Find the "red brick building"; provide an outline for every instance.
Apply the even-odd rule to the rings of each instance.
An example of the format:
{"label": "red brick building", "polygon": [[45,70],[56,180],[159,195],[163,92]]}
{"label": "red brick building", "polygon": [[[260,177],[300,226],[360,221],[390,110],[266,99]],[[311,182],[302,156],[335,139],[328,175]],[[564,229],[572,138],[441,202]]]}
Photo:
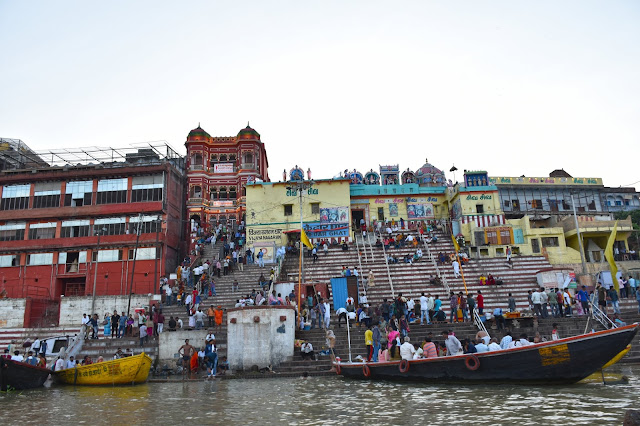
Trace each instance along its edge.
{"label": "red brick building", "polygon": [[189,132],[185,145],[187,149],[187,199],[188,217],[207,228],[211,224],[223,223],[231,226],[244,220],[246,197],[244,184],[257,180],[269,181],[267,153],[258,133],[248,125],[234,137],[212,137],[199,126]]}
{"label": "red brick building", "polygon": [[[13,298],[31,298],[42,306],[59,301],[61,296],[93,294],[94,276],[97,296],[127,294],[131,284],[133,293],[157,293],[159,276],[174,271],[185,250],[184,225],[186,221],[184,203],[185,171],[184,160],[165,144],[147,144],[144,149],[55,150],[39,155],[51,165],[25,170],[6,170],[0,173],[0,291]],[[138,239],[135,274],[132,280],[136,239]],[[42,312],[32,307],[32,317]]]}

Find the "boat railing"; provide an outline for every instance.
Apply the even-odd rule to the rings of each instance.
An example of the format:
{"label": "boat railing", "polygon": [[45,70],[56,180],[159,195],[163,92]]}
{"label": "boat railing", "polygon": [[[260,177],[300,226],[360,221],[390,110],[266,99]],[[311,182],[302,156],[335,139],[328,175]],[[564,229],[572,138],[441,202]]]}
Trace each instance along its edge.
{"label": "boat railing", "polygon": [[473,311],[473,313],[472,313],[474,325],[481,331],[483,331],[488,334],[488,332],[478,312],[478,311],[474,306]]}
{"label": "boat railing", "polygon": [[77,358],[77,354],[78,355],[82,349],[85,337],[89,328],[88,324],[83,324],[79,334],[73,337],[71,337],[67,340],[68,345],[64,353],[65,361],[69,360],[70,357],[73,356]]}
{"label": "boat railing", "polygon": [[597,303],[594,303],[594,299],[591,297],[589,301],[591,310],[591,318],[599,322],[607,329],[617,328],[617,325],[608,317],[606,313],[599,309]]}

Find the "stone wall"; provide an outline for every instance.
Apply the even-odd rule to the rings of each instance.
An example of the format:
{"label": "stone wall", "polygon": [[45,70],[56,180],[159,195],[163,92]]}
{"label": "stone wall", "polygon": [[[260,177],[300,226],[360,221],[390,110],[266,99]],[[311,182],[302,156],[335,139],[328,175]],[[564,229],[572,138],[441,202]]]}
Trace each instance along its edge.
{"label": "stone wall", "polygon": [[198,349],[204,348],[205,344],[204,340],[208,332],[206,328],[201,330],[181,330],[173,332],[166,331],[166,327],[164,332],[159,335],[159,353],[158,358],[161,365],[167,364],[172,368],[176,366],[175,361],[179,359],[178,351],[185,342],[185,339],[189,339],[191,345]]}
{"label": "stone wall", "polygon": [[231,370],[248,370],[255,366],[259,368],[264,368],[270,365],[276,367],[281,363],[292,358],[294,353],[295,326],[295,309],[291,306],[261,306],[229,309],[227,315],[227,355]]}
{"label": "stone wall", "polygon": [[[60,326],[65,326],[72,325],[79,326],[84,313],[90,314],[92,302],[92,296],[81,296],[79,297],[62,297],[60,304]],[[95,307],[95,312],[102,319],[106,312],[112,313],[115,309],[119,313],[127,311],[128,301],[128,296],[124,295],[116,296],[96,296]],[[151,301],[160,299],[161,295],[132,295],[131,302],[131,313],[136,308],[143,307],[148,308]]]}
{"label": "stone wall", "polygon": [[24,320],[26,305],[26,299],[22,298],[18,299],[14,298],[10,298],[6,299],[0,299],[0,329],[7,328],[20,328],[24,327]]}

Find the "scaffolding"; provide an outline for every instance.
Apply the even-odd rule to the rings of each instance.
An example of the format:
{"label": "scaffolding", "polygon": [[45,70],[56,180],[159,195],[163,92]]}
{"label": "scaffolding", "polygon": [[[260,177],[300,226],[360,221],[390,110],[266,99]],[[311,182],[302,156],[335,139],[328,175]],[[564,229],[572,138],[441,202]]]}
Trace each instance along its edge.
{"label": "scaffolding", "polygon": [[165,141],[152,141],[132,144],[128,147],[113,148],[109,147],[85,147],[56,149],[37,151],[37,155],[45,161],[52,167],[70,167],[89,166],[116,167],[127,167],[141,165],[161,164],[168,161],[181,171],[185,172],[185,158],[179,154]]}

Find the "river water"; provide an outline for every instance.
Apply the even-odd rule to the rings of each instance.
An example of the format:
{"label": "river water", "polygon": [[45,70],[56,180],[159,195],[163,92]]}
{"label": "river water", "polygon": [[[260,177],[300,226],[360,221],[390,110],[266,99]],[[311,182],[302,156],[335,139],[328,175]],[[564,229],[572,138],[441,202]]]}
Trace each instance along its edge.
{"label": "river water", "polygon": [[404,424],[419,425],[430,424],[551,425],[596,424],[600,425],[621,424],[626,408],[640,409],[640,366],[622,366],[610,369],[630,377],[629,383],[612,385],[584,384],[560,386],[474,385],[430,385],[357,381],[334,377],[213,381],[205,382],[150,383],[132,387],[54,387],[0,395],[0,425],[29,424],[108,424],[117,425],[160,424],[278,424],[311,425],[334,424]]}

